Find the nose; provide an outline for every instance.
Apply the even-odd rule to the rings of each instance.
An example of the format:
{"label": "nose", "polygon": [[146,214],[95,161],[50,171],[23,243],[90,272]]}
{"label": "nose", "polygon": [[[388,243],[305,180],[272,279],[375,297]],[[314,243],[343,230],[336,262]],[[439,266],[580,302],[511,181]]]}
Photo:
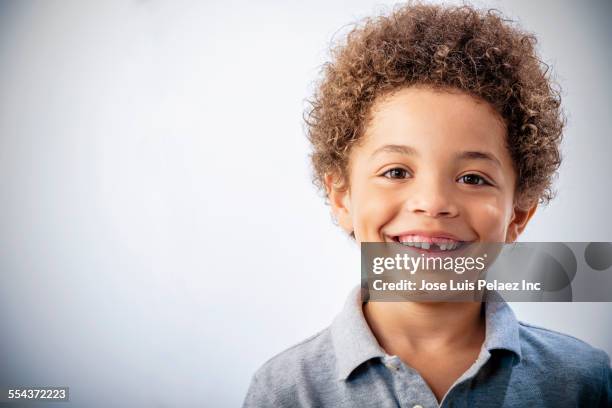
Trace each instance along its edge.
{"label": "nose", "polygon": [[446,180],[441,180],[439,176],[431,175],[427,177],[415,178],[409,192],[406,193],[410,196],[406,201],[406,209],[412,213],[419,214],[434,218],[451,218],[458,215],[458,207],[451,189]]}

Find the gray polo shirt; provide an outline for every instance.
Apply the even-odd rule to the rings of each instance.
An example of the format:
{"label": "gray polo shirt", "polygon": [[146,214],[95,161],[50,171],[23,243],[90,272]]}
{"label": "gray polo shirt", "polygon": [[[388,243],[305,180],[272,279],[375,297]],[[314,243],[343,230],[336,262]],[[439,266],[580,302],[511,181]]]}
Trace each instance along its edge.
{"label": "gray polo shirt", "polygon": [[388,355],[380,346],[371,331],[363,315],[360,288],[356,287],[351,293],[343,309],[330,326],[270,359],[254,374],[243,407],[424,407],[612,407],[612,377],[609,358],[606,353],[570,336],[519,322],[508,305],[502,302],[485,303],[486,337],[477,360],[452,386],[439,405],[431,390],[417,371],[401,361],[397,356]]}

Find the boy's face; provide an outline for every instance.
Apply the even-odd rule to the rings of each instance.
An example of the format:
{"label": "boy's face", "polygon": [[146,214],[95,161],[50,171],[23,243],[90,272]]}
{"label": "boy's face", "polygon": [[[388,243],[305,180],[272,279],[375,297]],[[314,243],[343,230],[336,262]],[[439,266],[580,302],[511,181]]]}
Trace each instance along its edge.
{"label": "boy's face", "polygon": [[409,87],[377,101],[373,108],[371,119],[363,137],[350,153],[348,170],[349,188],[344,190],[334,188],[331,175],[326,180],[331,206],[340,225],[348,232],[354,232],[357,242],[409,241],[442,243],[455,245],[454,241],[514,242],[535,211],[536,205],[526,211],[514,207],[516,177],[511,157],[505,144],[506,134],[505,125],[490,105],[466,94],[436,91],[426,87]]}

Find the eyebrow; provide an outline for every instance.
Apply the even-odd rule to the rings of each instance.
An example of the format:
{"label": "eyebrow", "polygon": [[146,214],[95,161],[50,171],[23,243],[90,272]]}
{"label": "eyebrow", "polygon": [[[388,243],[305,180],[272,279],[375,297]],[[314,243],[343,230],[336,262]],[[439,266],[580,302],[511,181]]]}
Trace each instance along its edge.
{"label": "eyebrow", "polygon": [[[463,151],[456,154],[456,159],[461,160],[486,160],[501,167],[501,162],[492,153],[481,151]],[[384,145],[373,152],[371,156],[372,157],[381,153],[398,153],[410,156],[419,156],[419,154],[415,148],[405,145]]]}
{"label": "eyebrow", "polygon": [[373,152],[371,156],[372,157],[381,153],[398,153],[411,156],[419,156],[418,152],[413,147],[405,145],[384,145]]}
{"label": "eyebrow", "polygon": [[489,161],[498,166],[502,168],[501,162],[492,154],[487,152],[477,151],[465,151],[457,154],[456,158],[460,160],[484,160]]}

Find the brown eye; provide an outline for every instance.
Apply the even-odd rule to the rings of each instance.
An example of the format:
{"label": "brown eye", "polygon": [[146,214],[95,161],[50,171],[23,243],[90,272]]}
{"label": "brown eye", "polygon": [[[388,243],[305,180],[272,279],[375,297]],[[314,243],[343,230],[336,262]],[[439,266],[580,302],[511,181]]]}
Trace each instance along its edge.
{"label": "brown eye", "polygon": [[404,169],[400,168],[394,168],[385,172],[383,175],[388,178],[395,179],[403,179],[407,177],[408,175],[408,171]]}
{"label": "brown eye", "polygon": [[475,185],[482,185],[489,184],[484,178],[478,175],[474,174],[468,174],[463,176],[459,179],[462,183],[466,184]]}

